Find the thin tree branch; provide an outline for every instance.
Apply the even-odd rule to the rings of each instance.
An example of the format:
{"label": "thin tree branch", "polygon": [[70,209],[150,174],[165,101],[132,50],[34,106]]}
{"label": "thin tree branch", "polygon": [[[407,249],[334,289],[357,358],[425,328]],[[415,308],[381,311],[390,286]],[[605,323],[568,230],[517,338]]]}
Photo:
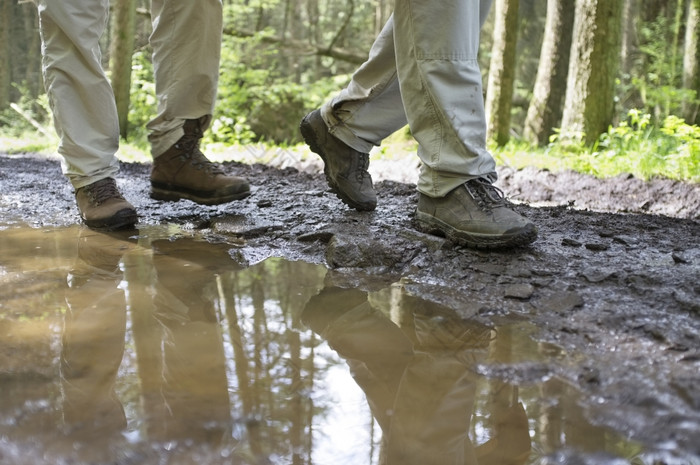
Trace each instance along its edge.
{"label": "thin tree branch", "polygon": [[298,50],[301,53],[311,55],[325,56],[350,63],[356,64],[360,64],[367,60],[367,55],[362,55],[346,50],[336,48],[315,46],[303,41],[288,39],[284,39],[278,36],[262,35],[253,31],[240,30],[225,28],[224,34],[234,37],[244,38],[257,37],[264,43],[275,44],[282,48]]}

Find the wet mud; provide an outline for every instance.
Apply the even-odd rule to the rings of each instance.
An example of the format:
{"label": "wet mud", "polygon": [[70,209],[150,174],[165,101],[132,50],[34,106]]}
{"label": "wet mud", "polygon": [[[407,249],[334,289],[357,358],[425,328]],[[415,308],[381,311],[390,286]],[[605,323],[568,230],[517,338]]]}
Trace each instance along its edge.
{"label": "wet mud", "polygon": [[[413,184],[393,181],[377,182],[379,208],[367,214],[349,210],[328,191],[320,172],[227,163],[226,168],[250,179],[255,191],[248,199],[217,207],[202,207],[190,202],[166,203],[148,199],[148,165],[125,164],[117,182],[142,216],[137,229],[117,238],[81,228],[71,191],[56,161],[37,157],[0,155],[0,279],[0,385],[3,391],[0,424],[0,457],[11,463],[43,463],[20,459],[31,449],[74,463],[190,463],[205,455],[213,463],[294,463],[298,453],[309,463],[411,463],[402,452],[425,464],[442,453],[439,463],[638,463],[696,464],[700,459],[700,196],[697,186],[661,180],[646,183],[627,177],[603,181],[567,173],[501,170],[500,186],[519,204],[515,208],[536,222],[541,236],[531,247],[510,251],[472,251],[415,230],[412,217],[417,199]],[[340,394],[332,386],[354,387],[349,403],[327,401],[328,414],[321,423],[310,406],[320,397]],[[316,370],[336,365],[344,367],[345,381],[305,385]],[[105,447],[81,448],[89,431]],[[279,278],[257,288],[250,283],[270,272]],[[367,413],[359,420],[342,409]],[[101,457],[112,448],[123,455]]]}

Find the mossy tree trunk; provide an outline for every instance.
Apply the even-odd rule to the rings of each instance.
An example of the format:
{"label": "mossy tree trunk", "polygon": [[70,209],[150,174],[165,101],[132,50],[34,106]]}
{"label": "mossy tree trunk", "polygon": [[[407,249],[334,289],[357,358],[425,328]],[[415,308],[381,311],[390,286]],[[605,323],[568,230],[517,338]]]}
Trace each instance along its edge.
{"label": "mossy tree trunk", "polygon": [[518,13],[519,5],[519,0],[496,0],[495,7],[495,18],[492,53],[489,70],[486,101],[485,105],[488,125],[488,132],[487,137],[496,141],[498,145],[504,145],[508,142],[510,129],[512,100],[515,80],[516,60],[516,49],[518,34],[519,17]]}
{"label": "mossy tree trunk", "polygon": [[549,0],[547,6],[547,14],[544,37],[533,95],[528,110],[524,126],[524,137],[531,142],[542,145],[547,143],[555,128],[559,127],[562,115],[562,106],[565,94],[574,20],[575,0]]}
{"label": "mossy tree trunk", "polygon": [[617,75],[620,51],[621,23],[623,1],[615,0],[577,0],[576,5],[573,38],[561,132],[563,139],[581,139],[587,144],[592,144],[607,130],[613,119],[615,82]]}
{"label": "mossy tree trunk", "polygon": [[11,77],[10,66],[10,30],[12,7],[13,5],[11,1],[3,1],[0,5],[0,108],[4,108],[8,106],[10,102]]}
{"label": "mossy tree trunk", "polygon": [[113,0],[112,5],[112,14],[110,52],[110,66],[111,80],[118,112],[121,137],[126,139],[128,135],[128,116],[130,100],[132,57],[134,48],[136,0]]}
{"label": "mossy tree trunk", "polygon": [[688,9],[684,49],[683,76],[683,88],[695,92],[695,100],[686,100],[683,105],[682,111],[684,119],[690,124],[700,124],[700,14],[700,0],[691,0]]}

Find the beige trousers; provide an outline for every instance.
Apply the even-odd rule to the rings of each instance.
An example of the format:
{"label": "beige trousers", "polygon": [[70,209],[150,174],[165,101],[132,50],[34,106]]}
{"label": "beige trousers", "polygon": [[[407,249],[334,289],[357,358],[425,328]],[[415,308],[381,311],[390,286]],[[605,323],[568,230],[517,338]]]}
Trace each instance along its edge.
{"label": "beige trousers", "polygon": [[494,159],[485,147],[486,123],[482,90],[482,78],[477,59],[480,30],[491,6],[491,0],[396,0],[394,13],[372,46],[368,60],[355,72],[349,85],[322,107],[321,113],[332,134],[356,150],[368,152],[385,138],[407,124],[419,145],[418,155],[422,163],[417,190],[432,197],[442,197],[467,180],[482,176],[496,180]]}
{"label": "beige trousers", "polygon": [[[62,170],[76,189],[117,173],[119,164],[115,156],[119,142],[118,117],[112,89],[103,69],[99,41],[106,28],[109,11],[109,0],[35,0],[39,13],[44,79],[57,133],[60,140],[57,151],[63,158]],[[150,40],[152,46],[158,113],[148,126],[153,158],[162,154],[183,135],[182,127],[185,120],[212,114],[217,90],[222,28],[222,0],[152,0],[153,31]]]}

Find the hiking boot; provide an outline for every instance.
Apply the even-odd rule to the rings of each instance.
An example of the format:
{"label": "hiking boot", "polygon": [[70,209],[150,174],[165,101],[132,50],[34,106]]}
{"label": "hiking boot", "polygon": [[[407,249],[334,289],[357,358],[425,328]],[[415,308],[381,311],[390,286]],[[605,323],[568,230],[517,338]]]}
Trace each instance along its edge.
{"label": "hiking boot", "polygon": [[327,126],[322,118],[319,110],[314,110],[303,118],[300,125],[300,129],[302,136],[313,152],[318,153],[324,162],[324,174],[331,189],[345,204],[360,211],[371,211],[375,209],[377,201],[376,194],[373,188],[371,176],[367,170],[369,165],[369,154],[358,152],[330,134]]}
{"label": "hiking boot", "polygon": [[151,183],[150,197],[157,200],[176,201],[183,199],[188,199],[200,204],[215,205],[242,199],[250,195],[250,187],[248,181],[242,178],[226,174],[220,165],[213,163],[205,157],[198,147],[203,134],[201,123],[202,119],[192,119],[186,121],[183,127],[185,134],[172,146],[164,153],[154,159],[150,177]]}
{"label": "hiking boot", "polygon": [[501,191],[484,178],[478,178],[466,182],[442,198],[433,198],[420,193],[416,216],[420,229],[426,232],[443,234],[450,240],[460,245],[477,248],[502,248],[524,246],[534,241],[537,236],[537,229],[530,221],[513,211],[505,200]]}
{"label": "hiking boot", "polygon": [[75,196],[81,218],[89,228],[115,230],[133,226],[138,218],[137,212],[131,204],[121,195],[113,178],[105,178],[89,185],[76,189]]}

